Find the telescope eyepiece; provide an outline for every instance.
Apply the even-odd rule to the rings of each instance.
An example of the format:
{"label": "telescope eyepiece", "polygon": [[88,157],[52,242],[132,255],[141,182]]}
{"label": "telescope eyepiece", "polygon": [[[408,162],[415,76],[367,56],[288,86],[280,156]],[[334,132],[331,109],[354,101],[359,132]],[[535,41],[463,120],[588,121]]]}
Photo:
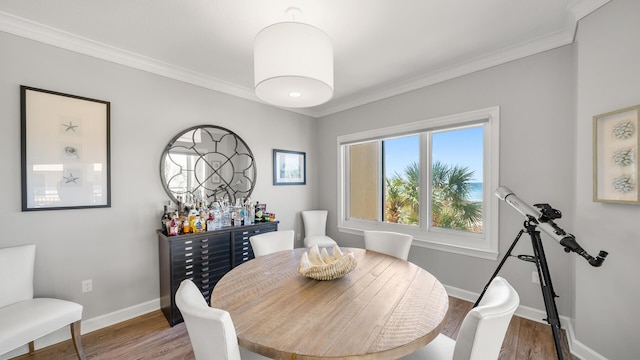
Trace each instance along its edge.
{"label": "telescope eyepiece", "polygon": [[595,258],[590,258],[588,262],[593,266],[596,267],[600,267],[608,254],[608,252],[604,251],[600,251],[598,256]]}

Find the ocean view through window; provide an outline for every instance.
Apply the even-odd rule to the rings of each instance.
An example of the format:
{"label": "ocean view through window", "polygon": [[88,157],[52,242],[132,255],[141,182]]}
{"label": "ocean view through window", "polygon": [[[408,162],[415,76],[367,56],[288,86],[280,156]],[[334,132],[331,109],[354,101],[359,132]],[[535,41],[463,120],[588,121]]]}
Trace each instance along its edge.
{"label": "ocean view through window", "polygon": [[359,234],[365,230],[381,230],[407,233],[414,236],[414,245],[437,248],[487,258],[497,257],[497,241],[495,233],[498,201],[491,196],[489,189],[498,187],[498,154],[497,149],[498,107],[483,110],[339,137],[340,168],[339,175],[340,181],[339,230]]}
{"label": "ocean view through window", "polygon": [[432,219],[431,223],[433,227],[478,233],[483,233],[483,197],[474,201],[471,196],[473,183],[482,186],[484,157],[483,152],[483,127],[480,125],[458,129],[449,129],[433,132],[431,136],[431,152],[432,164],[431,168],[432,198]]}
{"label": "ocean view through window", "polygon": [[483,198],[483,184],[480,182],[471,182],[470,185],[471,186],[470,199],[471,201],[482,202]]}

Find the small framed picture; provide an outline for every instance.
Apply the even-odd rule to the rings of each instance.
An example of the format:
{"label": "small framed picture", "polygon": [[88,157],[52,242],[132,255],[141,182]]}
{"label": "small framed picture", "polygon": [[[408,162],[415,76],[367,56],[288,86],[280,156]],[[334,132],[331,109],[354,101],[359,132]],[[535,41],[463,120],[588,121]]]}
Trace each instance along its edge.
{"label": "small framed picture", "polygon": [[306,185],[306,153],[303,152],[273,149],[273,185]]}
{"label": "small framed picture", "polygon": [[639,121],[640,105],[599,115],[593,116],[593,144],[594,152],[593,175],[594,179],[593,200],[597,202],[625,203],[630,204],[640,204],[640,198],[638,188],[638,176],[640,169],[638,158],[638,146],[640,142],[640,137],[638,129]]}

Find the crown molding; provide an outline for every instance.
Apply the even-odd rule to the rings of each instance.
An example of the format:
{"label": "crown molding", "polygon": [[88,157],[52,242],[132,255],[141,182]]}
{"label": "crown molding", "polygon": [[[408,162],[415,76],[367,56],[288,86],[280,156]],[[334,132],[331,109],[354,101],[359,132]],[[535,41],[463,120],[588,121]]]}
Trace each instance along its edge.
{"label": "crown molding", "polygon": [[[0,30],[18,36],[107,61],[198,86],[256,102],[264,103],[254,94],[253,90],[200,73],[196,72],[168,63],[160,61],[89,39],[0,11]],[[306,109],[284,109],[310,116],[314,116]]]}
{"label": "crown molding", "polygon": [[583,18],[609,2],[611,0],[577,0],[568,6],[568,11],[572,13],[575,18],[576,23]]}
{"label": "crown molding", "polygon": [[331,103],[332,104],[317,111],[318,118],[324,116],[401,94],[439,83],[522,58],[565,45],[570,44],[573,40],[573,34],[564,30],[559,32],[521,44],[500,50],[490,54],[474,58],[474,59],[439,69],[427,74],[384,88],[375,90]]}
{"label": "crown molding", "polygon": [[388,87],[374,90],[333,102],[326,106],[318,108],[313,114],[317,117],[321,117],[394,96],[456,78],[465,75],[556,48],[573,43],[577,29],[577,24],[579,20],[609,2],[611,0],[577,0],[568,7],[565,17],[565,25],[563,30],[522,43],[502,49],[493,53],[481,56],[474,59],[436,70],[432,72],[406,81],[402,83],[396,83]]}
{"label": "crown molding", "polygon": [[[567,8],[564,29],[557,32],[460,63],[445,67],[406,81],[367,91],[313,108],[296,109],[282,108],[281,109],[317,118],[325,116],[411,91],[512,61],[569,44],[574,41],[578,21],[610,1],[611,0],[577,0]],[[98,42],[0,11],[0,30],[11,34],[129,67],[227,94],[263,104],[257,97],[252,89],[234,84],[200,73]]]}
{"label": "crown molding", "polygon": [[245,88],[199,73],[121,49],[54,28],[6,13],[0,11],[0,30],[9,33],[46,44],[137,69],[207,88],[250,100],[257,101],[257,97]]}

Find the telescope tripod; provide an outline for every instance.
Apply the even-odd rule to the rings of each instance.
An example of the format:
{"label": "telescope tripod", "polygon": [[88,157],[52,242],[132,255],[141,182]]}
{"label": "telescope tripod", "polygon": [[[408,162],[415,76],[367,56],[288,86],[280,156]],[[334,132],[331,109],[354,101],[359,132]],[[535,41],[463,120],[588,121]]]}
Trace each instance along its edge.
{"label": "telescope tripod", "polygon": [[473,307],[478,306],[492,280],[496,277],[517,243],[522,235],[525,231],[530,235],[533,249],[535,255],[518,255],[517,257],[521,260],[534,263],[537,269],[546,310],[547,318],[545,319],[550,326],[552,331],[558,360],[563,360],[563,356],[560,339],[560,323],[555,300],[556,295],[553,289],[552,283],[539,231],[536,230],[536,224],[528,220],[524,224],[524,228],[518,234],[491,277]]}

